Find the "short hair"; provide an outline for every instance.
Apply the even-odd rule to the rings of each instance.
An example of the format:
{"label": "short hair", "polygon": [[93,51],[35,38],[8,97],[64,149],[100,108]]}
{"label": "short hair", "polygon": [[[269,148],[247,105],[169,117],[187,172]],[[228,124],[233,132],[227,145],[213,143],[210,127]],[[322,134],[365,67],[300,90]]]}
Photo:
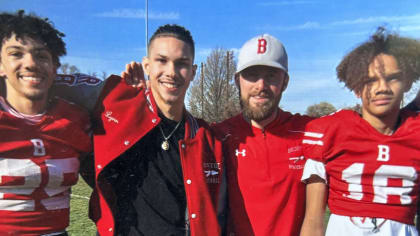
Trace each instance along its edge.
{"label": "short hair", "polygon": [[19,10],[15,13],[0,13],[0,41],[1,39],[0,50],[2,49],[3,43],[13,35],[15,35],[16,39],[22,39],[25,37],[29,37],[38,40],[42,41],[46,46],[50,52],[55,63],[60,67],[59,57],[65,55],[66,51],[65,44],[62,38],[66,35],[54,28],[53,24],[49,21],[48,17],[43,19],[33,14],[25,14],[24,10]]}
{"label": "short hair", "polygon": [[161,26],[156,30],[152,36],[149,41],[148,47],[148,51],[150,52],[150,48],[152,44],[152,43],[156,38],[165,37],[173,37],[180,40],[184,42],[188,45],[190,46],[193,58],[194,58],[195,52],[194,40],[193,39],[190,32],[185,28],[179,25],[175,24],[166,24]]}
{"label": "short hair", "polygon": [[395,33],[389,33],[385,27],[378,27],[377,31],[372,35],[368,41],[362,44],[347,54],[336,68],[338,78],[340,82],[344,82],[346,87],[350,89],[351,91],[360,92],[368,80],[369,66],[377,55],[381,54],[381,53],[393,56],[396,60],[402,72],[403,78],[408,81],[410,85],[420,78],[420,41],[410,38],[402,37]]}

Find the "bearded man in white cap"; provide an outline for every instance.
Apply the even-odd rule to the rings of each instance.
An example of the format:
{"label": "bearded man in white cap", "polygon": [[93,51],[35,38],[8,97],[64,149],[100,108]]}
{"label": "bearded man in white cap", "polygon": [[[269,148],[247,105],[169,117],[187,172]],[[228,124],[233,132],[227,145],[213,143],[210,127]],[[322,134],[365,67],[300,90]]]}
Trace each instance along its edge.
{"label": "bearded man in white cap", "polygon": [[273,36],[265,34],[248,40],[240,50],[235,80],[240,92],[240,100],[242,108],[242,113],[215,126],[215,128],[226,136],[228,158],[226,162],[229,202],[228,235],[298,235],[304,217],[305,203],[305,186],[301,183],[300,179],[305,162],[301,153],[301,139],[305,125],[311,118],[283,111],[278,107],[282,94],[287,87],[289,80],[287,55],[283,44]]}

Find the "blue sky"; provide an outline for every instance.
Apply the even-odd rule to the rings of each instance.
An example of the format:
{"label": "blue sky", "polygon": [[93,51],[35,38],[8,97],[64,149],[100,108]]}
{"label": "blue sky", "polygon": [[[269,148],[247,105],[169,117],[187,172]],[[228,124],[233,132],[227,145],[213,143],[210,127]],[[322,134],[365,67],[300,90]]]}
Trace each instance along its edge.
{"label": "blue sky", "polygon": [[[385,25],[405,36],[420,38],[420,0],[386,0],[378,1],[356,0],[349,1],[341,0],[297,0],[223,1],[149,0],[149,37],[161,24],[174,23],[182,25],[191,31],[196,43],[196,64],[203,62],[213,48],[220,47],[236,51],[249,39],[259,34],[268,33],[280,39],[284,44],[289,56],[289,69],[290,79],[289,86],[282,98],[281,107],[286,110],[303,113],[309,105],[327,100],[338,108],[355,105],[358,101],[342,84],[338,83],[335,74],[335,68],[344,54],[366,39],[380,25]],[[57,28],[66,34],[67,54],[61,61],[76,65],[84,73],[102,72],[119,74],[127,62],[141,59],[145,54],[145,31],[144,14],[145,4],[144,0],[100,0],[0,0],[1,11],[15,11],[21,8],[52,20]]]}

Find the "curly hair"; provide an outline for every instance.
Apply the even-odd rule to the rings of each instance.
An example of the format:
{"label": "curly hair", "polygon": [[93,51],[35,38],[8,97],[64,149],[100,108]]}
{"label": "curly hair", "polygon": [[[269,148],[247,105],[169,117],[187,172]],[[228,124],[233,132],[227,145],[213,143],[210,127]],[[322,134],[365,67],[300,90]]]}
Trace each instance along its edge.
{"label": "curly hair", "polygon": [[160,26],[157,30],[156,30],[152,36],[149,41],[149,53],[150,51],[150,46],[155,39],[161,37],[173,37],[182,41],[189,45],[191,49],[192,54],[193,58],[195,54],[195,48],[193,39],[190,32],[185,28],[181,26],[174,24],[168,24]]}
{"label": "curly hair", "polygon": [[378,27],[377,31],[373,34],[369,40],[357,47],[345,56],[336,69],[337,75],[340,82],[344,82],[346,87],[357,93],[361,92],[368,79],[369,66],[377,55],[381,54],[381,53],[393,56],[396,60],[402,72],[403,79],[407,80],[411,84],[420,78],[420,41],[410,38],[402,37],[395,33],[388,33],[384,27]]}
{"label": "curly hair", "polygon": [[25,37],[29,37],[38,40],[42,41],[46,46],[50,52],[52,56],[55,63],[60,67],[59,57],[60,57],[66,54],[65,44],[62,38],[66,35],[54,28],[53,24],[49,21],[48,17],[43,19],[33,14],[25,14],[24,10],[20,10],[13,14],[11,13],[0,13],[0,41],[1,39],[0,51],[4,42],[14,35],[15,35],[16,39],[22,39]]}

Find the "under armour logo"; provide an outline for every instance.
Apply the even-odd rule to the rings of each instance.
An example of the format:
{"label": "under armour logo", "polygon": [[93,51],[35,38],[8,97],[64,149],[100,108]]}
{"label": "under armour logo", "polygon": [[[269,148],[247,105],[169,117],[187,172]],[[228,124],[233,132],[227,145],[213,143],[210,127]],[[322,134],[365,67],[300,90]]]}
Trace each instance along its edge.
{"label": "under armour logo", "polygon": [[215,176],[213,175],[218,175],[218,171],[210,170],[206,171],[204,171],[206,176],[206,177]]}
{"label": "under armour logo", "polygon": [[241,150],[243,151],[239,151],[238,149],[235,150],[235,154],[238,158],[239,153],[240,154],[244,157],[246,157],[246,150],[244,149]]}
{"label": "under armour logo", "polygon": [[266,52],[267,41],[263,38],[262,39],[258,39],[258,45],[257,54],[262,54]]}
{"label": "under armour logo", "polygon": [[112,114],[112,112],[111,111],[107,111],[105,114],[105,117],[108,118],[108,122],[112,122],[110,121],[117,123],[117,124],[119,123],[117,119],[111,116]]}

